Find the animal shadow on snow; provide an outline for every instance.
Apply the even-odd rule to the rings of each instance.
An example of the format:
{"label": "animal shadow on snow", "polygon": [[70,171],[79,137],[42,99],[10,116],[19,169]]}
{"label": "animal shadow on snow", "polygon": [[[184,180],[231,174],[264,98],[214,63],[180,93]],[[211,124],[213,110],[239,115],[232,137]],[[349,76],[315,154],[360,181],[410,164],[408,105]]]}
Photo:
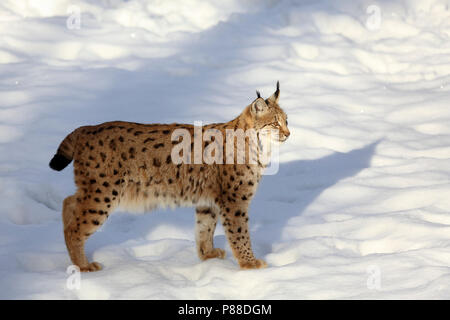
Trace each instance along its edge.
{"label": "animal shadow on snow", "polygon": [[[310,204],[323,192],[341,180],[354,176],[369,166],[379,140],[361,148],[344,153],[337,152],[319,159],[311,160],[301,160],[281,163],[277,174],[263,177],[256,195],[253,200],[250,212],[250,219],[255,229],[252,233],[252,241],[256,248],[256,255],[264,255],[271,252],[272,244],[278,241],[283,241],[283,231],[289,224],[290,219],[302,215]],[[319,214],[317,219],[321,219]]]}

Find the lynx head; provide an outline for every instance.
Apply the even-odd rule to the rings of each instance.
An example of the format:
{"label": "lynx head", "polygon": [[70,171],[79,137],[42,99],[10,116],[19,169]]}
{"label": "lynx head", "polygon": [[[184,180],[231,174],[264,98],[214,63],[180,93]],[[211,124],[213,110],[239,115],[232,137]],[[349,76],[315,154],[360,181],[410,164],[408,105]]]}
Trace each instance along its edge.
{"label": "lynx head", "polygon": [[254,124],[254,128],[258,131],[273,131],[278,132],[278,137],[275,139],[281,142],[286,141],[290,134],[288,127],[287,115],[281,108],[278,103],[280,95],[280,89],[279,82],[277,82],[277,87],[275,92],[267,99],[263,99],[257,90],[257,99],[253,101],[250,107],[250,113]]}

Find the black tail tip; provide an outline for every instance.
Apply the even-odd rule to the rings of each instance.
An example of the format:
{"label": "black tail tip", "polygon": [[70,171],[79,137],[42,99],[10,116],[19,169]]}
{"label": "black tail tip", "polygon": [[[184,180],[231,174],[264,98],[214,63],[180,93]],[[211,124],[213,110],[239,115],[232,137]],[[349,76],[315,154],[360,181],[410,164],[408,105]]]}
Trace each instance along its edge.
{"label": "black tail tip", "polygon": [[49,164],[50,168],[51,168],[57,171],[60,171],[67,167],[72,160],[67,158],[60,154],[55,154]]}

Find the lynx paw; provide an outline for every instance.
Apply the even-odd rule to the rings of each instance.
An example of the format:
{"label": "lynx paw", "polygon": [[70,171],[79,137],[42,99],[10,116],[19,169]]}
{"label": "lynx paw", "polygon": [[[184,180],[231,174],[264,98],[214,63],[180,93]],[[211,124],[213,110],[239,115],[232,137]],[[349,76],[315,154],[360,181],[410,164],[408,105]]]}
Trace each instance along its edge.
{"label": "lynx paw", "polygon": [[241,269],[259,269],[267,267],[267,263],[263,260],[259,259],[256,259],[252,261],[247,261],[241,262],[239,263]]}
{"label": "lynx paw", "polygon": [[201,259],[204,260],[215,258],[224,259],[226,254],[226,253],[223,249],[215,248],[210,251],[211,252],[205,253],[204,252],[201,256]]}
{"label": "lynx paw", "polygon": [[80,267],[80,271],[83,272],[93,272],[98,271],[102,269],[102,266],[97,262],[93,262],[84,267]]}

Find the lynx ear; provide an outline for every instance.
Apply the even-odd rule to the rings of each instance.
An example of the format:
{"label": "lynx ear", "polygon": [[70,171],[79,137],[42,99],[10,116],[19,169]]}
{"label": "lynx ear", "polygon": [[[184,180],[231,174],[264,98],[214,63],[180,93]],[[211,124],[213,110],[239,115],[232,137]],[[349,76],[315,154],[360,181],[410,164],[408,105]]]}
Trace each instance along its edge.
{"label": "lynx ear", "polygon": [[256,115],[259,116],[263,114],[267,111],[268,107],[263,98],[258,98],[252,103],[251,108],[251,112]]}
{"label": "lynx ear", "polygon": [[276,90],[272,95],[267,99],[277,103],[280,95],[280,85],[278,80],[277,82],[277,86]]}

